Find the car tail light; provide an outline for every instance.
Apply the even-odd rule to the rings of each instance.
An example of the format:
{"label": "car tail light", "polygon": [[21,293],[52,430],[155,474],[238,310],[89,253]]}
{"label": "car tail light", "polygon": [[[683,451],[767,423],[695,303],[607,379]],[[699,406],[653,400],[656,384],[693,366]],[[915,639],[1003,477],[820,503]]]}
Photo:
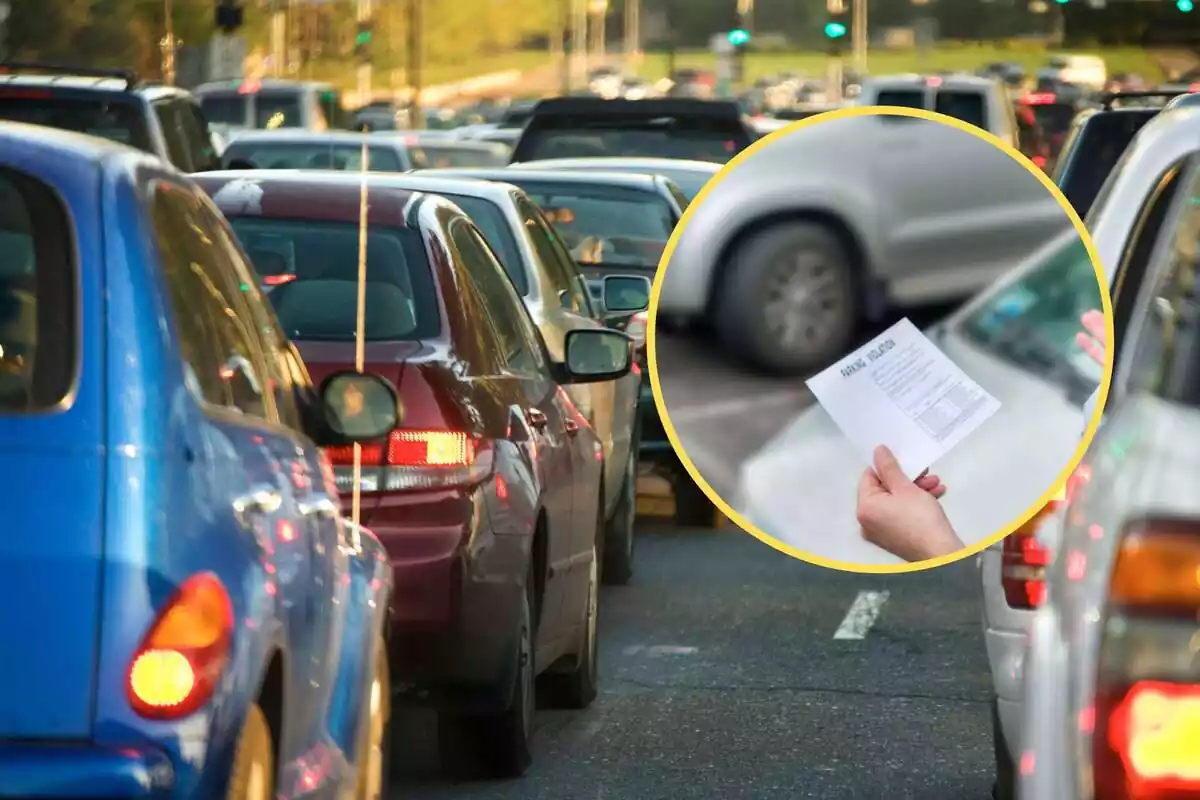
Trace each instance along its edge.
{"label": "car tail light", "polygon": [[296,280],[297,275],[288,273],[269,275],[263,277],[262,281],[265,286],[274,287]]}
{"label": "car tail light", "polygon": [[1095,800],[1176,800],[1200,798],[1200,670],[1196,667],[1200,641],[1196,618],[1200,608],[1200,520],[1146,519],[1125,527],[1110,577],[1108,611],[1099,654],[1095,700],[1090,716],[1092,739]]}
{"label": "car tail light", "polygon": [[1071,502],[1080,488],[1091,479],[1091,468],[1087,465],[1080,465],[1055,497],[1024,525],[1005,539],[1003,545],[1001,582],[1008,606],[1018,609],[1035,609],[1044,602],[1046,593],[1045,572],[1050,563],[1052,554],[1038,539],[1037,535],[1047,521],[1065,505]]}
{"label": "car tail light", "polygon": [[1049,160],[1045,156],[1041,155],[1036,155],[1031,158],[1031,161],[1040,169],[1045,169]]}
{"label": "car tail light", "polygon": [[1200,91],[1200,83],[1193,83],[1188,86],[1188,93],[1194,93]]}
{"label": "car tail light", "polygon": [[1055,94],[1042,92],[1043,93],[1032,93],[1026,94],[1023,98],[1023,102],[1027,105],[1042,105],[1053,104],[1056,100]]}
{"label": "car tail light", "polygon": [[[492,448],[490,442],[457,431],[396,429],[392,431],[384,442],[362,446],[362,491],[379,492],[459,487],[479,483],[492,472]],[[343,492],[350,491],[352,478],[351,472],[354,456],[353,446],[327,448],[327,453],[334,466],[339,488]]]}
{"label": "car tail light", "polygon": [[[51,99],[53,96],[52,92],[41,89],[13,88],[8,87],[6,88],[0,88],[0,99],[33,99],[37,100],[46,99]],[[1,69],[0,74],[4,74]]]}
{"label": "car tail light", "polygon": [[178,719],[191,714],[209,700],[229,659],[234,623],[232,603],[224,587],[215,575],[205,573],[194,576],[183,584],[159,614],[131,662],[128,677],[128,693],[132,707],[140,716],[157,719]]}

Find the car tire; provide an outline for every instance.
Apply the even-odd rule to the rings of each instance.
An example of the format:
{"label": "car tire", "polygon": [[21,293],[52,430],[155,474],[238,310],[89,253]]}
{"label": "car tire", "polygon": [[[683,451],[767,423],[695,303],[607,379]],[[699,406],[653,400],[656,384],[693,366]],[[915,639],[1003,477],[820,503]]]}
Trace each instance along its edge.
{"label": "car tire", "polygon": [[705,493],[695,482],[687,471],[680,466],[673,485],[675,508],[675,522],[678,527],[691,528],[711,529],[716,527],[718,516],[717,509]]}
{"label": "car tire", "polygon": [[996,769],[996,779],[993,785],[992,794],[993,800],[1014,800],[1016,795],[1015,786],[1015,767],[1009,747],[1000,722],[998,703],[994,699],[991,705],[993,728],[993,740]]}
{"label": "car tire", "polygon": [[500,779],[521,777],[532,764],[532,738],[536,705],[535,676],[536,631],[532,609],[533,573],[527,577],[526,589],[522,594],[512,668],[513,682],[509,707],[497,714],[465,714],[442,712],[438,719],[438,750],[443,769],[453,779],[495,778]]}
{"label": "car tire", "polygon": [[227,792],[227,800],[272,800],[275,796],[275,752],[272,733],[265,714],[256,701],[248,709],[237,742]]}
{"label": "car tire", "polygon": [[377,637],[375,662],[371,682],[367,690],[366,713],[360,733],[356,767],[358,776],[355,796],[356,800],[386,800],[389,796],[391,740],[391,710],[392,704],[390,674],[387,644],[382,637]]}
{"label": "car tire", "polygon": [[[808,222],[786,222],[764,229],[737,245],[724,267],[711,316],[719,342],[731,357],[765,372],[789,376],[809,373],[845,353],[852,343],[859,321],[859,307],[850,255],[837,235],[824,225]],[[824,312],[814,318],[815,309]]]}
{"label": "car tire", "polygon": [[568,673],[546,675],[544,679],[550,704],[556,709],[581,710],[590,706],[598,695],[598,647],[599,565],[595,548],[593,548],[593,558],[591,564],[581,646],[573,669]]}
{"label": "car tire", "polygon": [[604,527],[601,552],[601,581],[607,585],[627,585],[632,578],[634,570],[634,550],[637,503],[637,473],[639,438],[636,434],[631,438],[630,450],[616,508]]}

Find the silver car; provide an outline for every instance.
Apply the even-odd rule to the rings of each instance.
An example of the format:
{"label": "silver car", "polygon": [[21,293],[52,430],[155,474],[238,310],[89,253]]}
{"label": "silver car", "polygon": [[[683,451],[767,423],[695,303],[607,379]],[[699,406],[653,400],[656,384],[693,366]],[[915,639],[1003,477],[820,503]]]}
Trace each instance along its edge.
{"label": "silver car", "polygon": [[701,320],[712,328],[734,360],[772,372],[797,375],[821,367],[847,351],[860,320],[881,320],[889,307],[957,299],[984,288],[1050,238],[1069,227],[1068,218],[1037,178],[987,142],[949,126],[895,114],[836,119],[795,131],[744,157],[700,203],[692,203],[664,276],[657,313],[661,317]]}
{"label": "silver car", "polygon": [[656,175],[670,180],[682,190],[688,201],[694,200],[697,195],[721,169],[722,165],[714,162],[674,159],[639,157],[594,157],[582,158],[546,159],[510,165],[521,170],[541,170],[583,172],[628,173]]}

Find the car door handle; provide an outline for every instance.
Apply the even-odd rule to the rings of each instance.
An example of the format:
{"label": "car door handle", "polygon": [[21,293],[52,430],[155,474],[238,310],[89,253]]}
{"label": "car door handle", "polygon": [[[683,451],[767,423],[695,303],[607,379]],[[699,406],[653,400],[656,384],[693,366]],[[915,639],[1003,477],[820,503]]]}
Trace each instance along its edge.
{"label": "car door handle", "polygon": [[245,529],[249,530],[253,528],[256,517],[278,511],[282,505],[283,500],[280,492],[269,486],[259,486],[233,500],[232,505],[235,517],[240,525]]}
{"label": "car door handle", "polygon": [[547,414],[537,409],[528,409],[528,420],[530,425],[540,430],[545,428],[548,422]]}
{"label": "car door handle", "polygon": [[580,431],[580,424],[576,421],[568,418],[564,423],[565,429],[568,435],[574,436]]}
{"label": "car door handle", "polygon": [[306,517],[335,518],[339,516],[341,512],[340,506],[328,497],[321,497],[319,498],[300,502],[298,505],[299,514]]}

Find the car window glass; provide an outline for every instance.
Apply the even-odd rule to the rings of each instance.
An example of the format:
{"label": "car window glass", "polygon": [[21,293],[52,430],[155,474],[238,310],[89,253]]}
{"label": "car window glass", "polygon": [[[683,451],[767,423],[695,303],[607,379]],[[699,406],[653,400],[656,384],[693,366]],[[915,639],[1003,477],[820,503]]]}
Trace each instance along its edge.
{"label": "car window glass", "polygon": [[0,167],[0,413],[40,411],[57,406],[70,392],[76,371],[77,347],[77,313],[75,304],[76,262],[70,246],[73,236],[65,209],[49,188],[29,175]]}
{"label": "car window glass", "polygon": [[999,357],[1025,371],[1059,384],[1070,391],[1090,394],[1099,384],[1103,376],[1103,368],[1090,359],[1076,344],[1076,335],[1080,329],[1080,318],[1086,311],[1101,308],[1100,288],[1086,248],[1079,238],[1072,237],[1068,244],[1056,250],[1013,283],[1000,287],[985,301],[959,323],[958,330],[965,336]]}
{"label": "car window glass", "polygon": [[500,206],[486,198],[447,193],[446,197],[468,215],[482,232],[522,296],[529,295],[529,284],[524,264],[513,229]]}
{"label": "car window glass", "polygon": [[1152,118],[1153,114],[1132,111],[1095,114],[1090,118],[1077,137],[1056,180],[1068,200],[1080,215],[1087,217],[1105,182],[1137,133]]}
{"label": "car window glass", "polygon": [[168,287],[179,349],[183,362],[185,383],[196,398],[209,406],[265,420],[270,419],[262,357],[248,328],[253,322],[238,314],[227,276],[220,274],[214,251],[215,245],[205,227],[200,203],[185,190],[168,184],[159,184],[153,193],[151,205],[152,223]]}
{"label": "car window glass", "polygon": [[1134,351],[1129,366],[1127,386],[1193,407],[1200,407],[1200,303],[1198,299],[1197,270],[1200,265],[1200,171],[1192,169],[1183,180],[1183,197],[1175,206],[1173,217],[1163,228],[1162,247],[1153,255],[1152,287],[1139,298],[1139,327],[1133,340]]}
{"label": "car window glass", "polygon": [[877,93],[875,105],[922,109],[926,108],[926,92],[922,89],[895,89],[889,90],[885,89]]}
{"label": "car window glass", "polygon": [[972,91],[940,90],[935,95],[935,111],[957,119],[985,130],[989,130],[986,97],[982,92]]}
{"label": "car window glass", "polygon": [[181,123],[191,149],[192,171],[196,172],[209,170],[219,166],[219,161],[213,143],[211,131],[198,106],[191,102],[181,101],[180,106]]}
{"label": "car window glass", "polygon": [[523,328],[521,317],[526,313],[522,302],[515,289],[482,237],[470,224],[460,218],[451,225],[451,240],[458,253],[462,266],[480,293],[499,340],[497,344],[507,369],[518,374],[527,374],[537,371],[540,364]]}
{"label": "car window glass", "polygon": [[178,103],[172,100],[157,102],[154,107],[168,150],[168,154],[173,165],[185,172],[191,172],[191,159],[180,118],[180,111]]}
{"label": "car window glass", "polygon": [[261,129],[297,128],[304,127],[301,98],[302,94],[297,91],[277,91],[259,92],[254,95],[254,127]]}
{"label": "car window glass", "polygon": [[240,127],[246,125],[247,107],[247,96],[230,93],[208,94],[199,100],[205,118],[212,124]]}
{"label": "car window glass", "polygon": [[8,94],[0,99],[0,120],[12,121],[77,132],[110,140],[148,152],[155,152],[150,133],[149,122],[138,99],[133,94],[123,93],[110,98],[107,93],[97,98],[87,94],[82,97],[51,95],[45,96],[39,92],[32,96]]}
{"label": "car window glass", "polygon": [[570,277],[563,266],[559,252],[554,248],[548,234],[540,225],[535,212],[530,203],[522,199],[518,203],[523,225],[535,252],[547,275],[554,298],[564,309],[578,313],[582,311],[576,302]]}
{"label": "car window glass", "polygon": [[527,217],[527,226],[540,254],[544,251],[545,257],[552,260],[552,270],[558,277],[555,282],[565,287],[567,294],[561,301],[564,307],[584,316],[595,317],[596,313],[591,298],[591,294],[570,252],[566,248],[554,229],[535,206],[526,201]]}

